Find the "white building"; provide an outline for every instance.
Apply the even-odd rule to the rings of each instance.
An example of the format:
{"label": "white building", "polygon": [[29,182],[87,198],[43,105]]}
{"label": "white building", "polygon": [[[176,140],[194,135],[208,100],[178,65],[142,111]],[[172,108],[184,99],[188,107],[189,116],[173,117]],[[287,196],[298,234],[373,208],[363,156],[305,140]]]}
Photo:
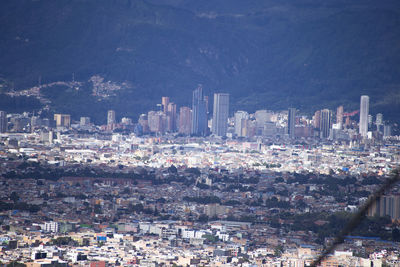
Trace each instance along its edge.
{"label": "white building", "polygon": [[51,221],[53,222],[45,222],[42,228],[45,232],[53,232],[55,233],[59,231],[59,223],[57,222]]}
{"label": "white building", "polygon": [[360,101],[360,112],[359,131],[360,135],[364,138],[367,137],[368,128],[368,124],[369,106],[369,96],[365,95],[362,95]]}

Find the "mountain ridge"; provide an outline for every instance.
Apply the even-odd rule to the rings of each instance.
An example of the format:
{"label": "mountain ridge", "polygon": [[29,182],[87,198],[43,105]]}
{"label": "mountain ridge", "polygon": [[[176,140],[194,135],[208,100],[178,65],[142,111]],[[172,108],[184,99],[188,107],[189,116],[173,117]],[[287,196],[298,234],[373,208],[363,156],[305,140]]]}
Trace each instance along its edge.
{"label": "mountain ridge", "polygon": [[39,77],[43,83],[70,80],[73,72],[76,80],[85,81],[98,74],[114,82],[130,82],[132,86],[98,106],[97,100],[90,95],[90,87],[83,90],[82,96],[68,93],[65,88],[58,88],[66,103],[52,102],[53,111],[78,114],[80,106],[73,102],[79,97],[94,107],[95,114],[82,110],[82,115],[96,117],[99,112],[104,112],[109,108],[117,109],[121,115],[134,117],[155,107],[161,96],[168,96],[179,105],[190,105],[192,90],[202,83],[207,95],[217,92],[227,92],[231,94],[232,111],[239,109],[255,110],[261,108],[276,110],[293,106],[310,113],[314,110],[326,107],[333,109],[342,102],[348,110],[358,109],[360,95],[367,94],[371,96],[371,112],[383,112],[386,118],[396,120],[400,111],[400,58],[400,4],[393,1],[383,1],[380,5],[372,1],[347,1],[335,0],[328,3],[317,3],[305,0],[297,1],[286,0],[279,3],[255,0],[247,1],[233,0],[228,6],[221,1],[131,0],[106,1],[102,0],[18,1],[6,0],[1,3],[0,20],[0,34],[4,37],[0,42],[0,76],[8,81],[8,88],[23,89],[37,85]]}

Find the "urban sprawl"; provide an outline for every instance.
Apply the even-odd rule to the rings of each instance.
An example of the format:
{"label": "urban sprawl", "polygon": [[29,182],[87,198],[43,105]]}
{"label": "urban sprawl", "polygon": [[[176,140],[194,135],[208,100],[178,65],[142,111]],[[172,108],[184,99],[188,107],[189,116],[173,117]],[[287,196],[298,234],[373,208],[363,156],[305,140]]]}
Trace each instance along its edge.
{"label": "urban sprawl", "polygon": [[[0,110],[0,266],[235,266],[309,266],[334,239],[361,205],[379,188],[400,164],[400,137],[392,135],[392,125],[385,122],[383,114],[369,115],[369,96],[360,96],[360,110],[345,112],[342,105],[334,112],[328,109],[319,110],[310,118],[294,108],[279,112],[258,109],[253,115],[245,111],[230,113],[228,93],[214,93],[212,112],[209,112],[209,100],[199,86],[193,93],[192,107],[178,107],[165,96],[155,110],[141,115],[136,124],[129,118],[123,118],[118,122],[114,110],[107,111],[107,125],[94,125],[87,116],[75,121],[67,114],[56,114],[50,119],[28,113],[11,115]],[[400,266],[400,201],[399,186],[395,185],[377,199],[354,231],[330,254],[321,261],[320,266]]]}

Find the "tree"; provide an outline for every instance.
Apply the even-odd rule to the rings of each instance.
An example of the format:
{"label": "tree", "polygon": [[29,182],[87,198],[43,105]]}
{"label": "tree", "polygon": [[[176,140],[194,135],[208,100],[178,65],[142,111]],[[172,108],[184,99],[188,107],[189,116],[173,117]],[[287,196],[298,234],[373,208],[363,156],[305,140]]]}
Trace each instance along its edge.
{"label": "tree", "polygon": [[195,175],[196,176],[200,176],[201,174],[200,170],[197,168],[190,168],[186,169],[186,171],[187,173],[191,173]]}
{"label": "tree", "polygon": [[172,165],[168,168],[168,172],[173,173],[175,173],[176,175],[177,171],[177,168],[173,165]]}
{"label": "tree", "polygon": [[101,205],[97,204],[95,205],[94,206],[94,213],[97,214],[102,214],[102,210]]}
{"label": "tree", "polygon": [[396,242],[399,242],[400,240],[400,230],[398,228],[394,228],[392,231],[392,240]]}
{"label": "tree", "polygon": [[203,214],[202,214],[198,217],[198,221],[200,222],[204,222],[202,223],[208,222],[209,218],[207,215]]}
{"label": "tree", "polygon": [[274,256],[279,257],[282,255],[283,251],[283,246],[281,245],[279,245],[275,247],[274,252]]}
{"label": "tree", "polygon": [[10,199],[15,203],[20,199],[18,195],[15,191],[13,191],[10,196]]}

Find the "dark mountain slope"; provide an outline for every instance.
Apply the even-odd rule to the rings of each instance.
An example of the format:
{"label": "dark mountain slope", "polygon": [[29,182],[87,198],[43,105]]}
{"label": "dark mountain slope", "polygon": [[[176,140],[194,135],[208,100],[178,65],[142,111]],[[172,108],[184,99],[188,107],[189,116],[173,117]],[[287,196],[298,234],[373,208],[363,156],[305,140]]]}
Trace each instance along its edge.
{"label": "dark mountain slope", "polygon": [[[179,104],[190,104],[191,92],[200,82],[209,94],[216,91],[231,92],[233,109],[241,108],[253,111],[257,108],[282,109],[290,105],[308,111],[324,107],[333,108],[341,103],[345,103],[347,109],[357,109],[360,94],[370,94],[372,112],[385,111],[387,117],[393,118],[400,113],[400,70],[400,4],[395,1],[353,1],[334,0],[318,4],[313,1],[291,1],[231,0],[227,6],[226,1],[162,0],[57,0],[19,1],[5,0],[0,3],[0,76],[13,83],[16,88],[23,89],[37,84],[39,76],[43,83],[61,80],[70,80],[73,72],[77,80],[86,81],[95,73],[117,82],[129,81],[132,85],[130,90],[125,90],[95,108],[95,114],[85,113],[94,117],[109,108],[116,108],[121,115],[135,116],[149,108],[154,108],[161,95],[169,95]],[[63,107],[55,103],[54,109],[79,114],[80,105],[73,103],[80,95],[64,93],[62,88],[57,88],[65,99]],[[96,106],[97,101],[87,92],[82,94],[82,99]]]}

